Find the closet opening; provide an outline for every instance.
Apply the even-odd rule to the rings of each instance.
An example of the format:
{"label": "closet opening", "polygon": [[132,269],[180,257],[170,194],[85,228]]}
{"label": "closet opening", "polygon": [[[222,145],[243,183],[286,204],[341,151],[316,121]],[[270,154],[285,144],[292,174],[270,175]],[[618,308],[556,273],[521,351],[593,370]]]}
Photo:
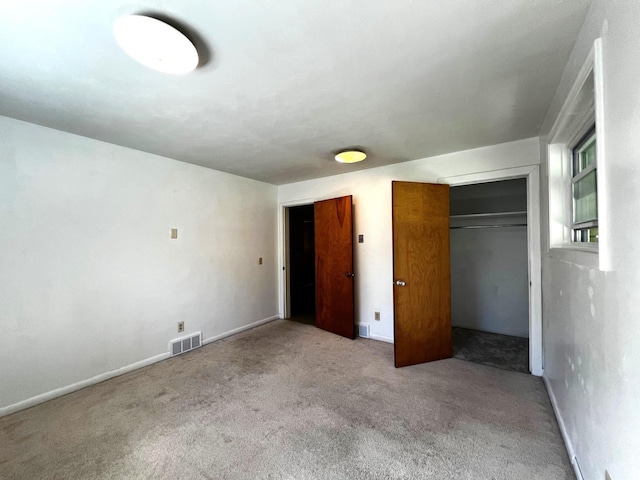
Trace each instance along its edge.
{"label": "closet opening", "polygon": [[315,295],[316,288],[315,279],[314,213],[314,204],[287,207],[288,227],[288,272],[289,308],[290,320],[315,325],[316,300]]}
{"label": "closet opening", "polygon": [[529,373],[529,342],[530,322],[528,226],[527,215],[527,178],[506,180],[450,187],[451,303],[452,336],[454,357],[461,359],[525,373]]}

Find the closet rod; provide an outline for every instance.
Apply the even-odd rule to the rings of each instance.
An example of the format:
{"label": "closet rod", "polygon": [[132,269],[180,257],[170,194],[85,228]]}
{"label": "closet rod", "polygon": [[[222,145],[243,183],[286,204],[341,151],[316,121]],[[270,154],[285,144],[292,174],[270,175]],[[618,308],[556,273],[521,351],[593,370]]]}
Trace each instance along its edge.
{"label": "closet rod", "polygon": [[512,224],[490,225],[484,225],[462,226],[455,226],[449,228],[451,229],[474,229],[493,228],[512,227],[527,226],[527,224],[525,223],[521,223],[517,224]]}

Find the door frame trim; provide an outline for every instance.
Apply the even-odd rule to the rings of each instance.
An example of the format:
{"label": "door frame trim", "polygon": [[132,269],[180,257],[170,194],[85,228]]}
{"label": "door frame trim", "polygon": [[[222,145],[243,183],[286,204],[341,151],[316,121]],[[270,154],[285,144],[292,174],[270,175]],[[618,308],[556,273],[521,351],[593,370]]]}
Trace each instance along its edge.
{"label": "door frame trim", "polygon": [[530,165],[526,166],[437,178],[438,183],[445,183],[451,186],[457,186],[482,183],[520,178],[526,178],[527,184],[527,210],[528,262],[528,270],[530,286],[529,291],[529,367],[532,374],[540,377],[543,373],[542,305],[540,214],[540,165]]}

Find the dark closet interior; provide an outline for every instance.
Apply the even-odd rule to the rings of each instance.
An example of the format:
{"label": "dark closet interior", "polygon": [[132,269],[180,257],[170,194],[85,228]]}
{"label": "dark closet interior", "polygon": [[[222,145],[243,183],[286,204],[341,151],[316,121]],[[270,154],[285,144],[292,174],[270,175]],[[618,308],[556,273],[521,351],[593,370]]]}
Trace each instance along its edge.
{"label": "dark closet interior", "polygon": [[289,208],[289,221],[290,303],[292,320],[301,320],[311,324],[314,320],[315,312],[315,259],[314,236],[314,204]]}
{"label": "dark closet interior", "polygon": [[526,178],[454,187],[450,189],[451,232],[451,286],[453,341],[454,357],[525,373],[529,371],[528,357],[529,309],[527,217],[527,191]]}

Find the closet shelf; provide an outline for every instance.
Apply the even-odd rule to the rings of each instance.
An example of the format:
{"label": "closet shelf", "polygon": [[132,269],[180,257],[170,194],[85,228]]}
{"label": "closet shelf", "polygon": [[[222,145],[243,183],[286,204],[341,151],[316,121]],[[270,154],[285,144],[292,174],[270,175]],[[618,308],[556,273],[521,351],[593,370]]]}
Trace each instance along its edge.
{"label": "closet shelf", "polygon": [[518,211],[516,212],[499,212],[489,213],[469,214],[465,214],[451,215],[450,218],[455,219],[460,219],[485,218],[510,217],[527,215],[527,211]]}

